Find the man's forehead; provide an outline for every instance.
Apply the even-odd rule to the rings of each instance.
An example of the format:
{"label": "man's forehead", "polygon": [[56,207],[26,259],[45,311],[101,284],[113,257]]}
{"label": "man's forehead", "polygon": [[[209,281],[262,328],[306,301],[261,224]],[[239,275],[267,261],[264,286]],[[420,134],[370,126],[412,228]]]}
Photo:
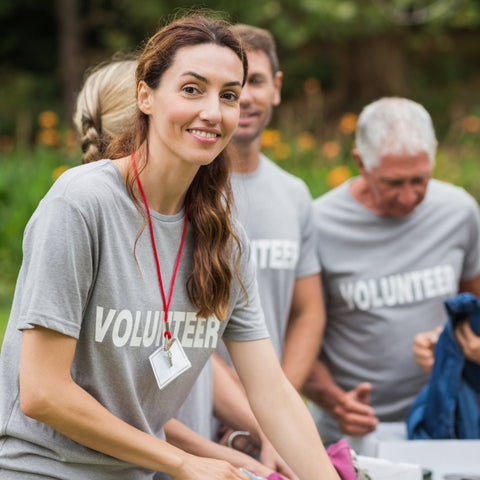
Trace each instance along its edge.
{"label": "man's forehead", "polygon": [[381,155],[380,158],[378,168],[427,168],[432,167],[432,162],[427,151],[422,150],[414,153],[402,151],[400,152],[388,152]]}
{"label": "man's forehead", "polygon": [[260,49],[251,49],[246,51],[248,63],[248,71],[249,75],[254,74],[266,74],[273,75],[272,67],[268,56],[266,52]]}

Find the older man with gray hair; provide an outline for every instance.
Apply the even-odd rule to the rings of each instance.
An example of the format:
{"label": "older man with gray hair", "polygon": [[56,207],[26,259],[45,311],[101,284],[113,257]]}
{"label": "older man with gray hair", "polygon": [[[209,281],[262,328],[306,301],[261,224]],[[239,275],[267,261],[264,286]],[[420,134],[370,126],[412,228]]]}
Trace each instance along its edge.
{"label": "older man with gray hair", "polygon": [[361,174],[315,200],[314,209],[317,249],[321,265],[327,316],[327,324],[321,352],[303,391],[310,400],[310,407],[324,442],[330,443],[346,435],[352,441],[374,431],[379,439],[390,422],[403,422],[411,404],[429,377],[416,362],[412,350],[415,335],[444,324],[446,319],[444,300],[460,291],[480,294],[480,226],[477,202],[460,187],[432,179],[437,142],[431,118],[423,106],[409,99],[392,97],[378,100],[365,107],[359,118],[353,155]]}

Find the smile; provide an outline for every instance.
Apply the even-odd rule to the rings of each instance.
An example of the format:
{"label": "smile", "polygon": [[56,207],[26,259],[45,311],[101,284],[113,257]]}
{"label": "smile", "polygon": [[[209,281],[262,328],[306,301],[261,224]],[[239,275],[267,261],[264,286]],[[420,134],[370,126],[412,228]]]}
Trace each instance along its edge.
{"label": "smile", "polygon": [[216,138],[218,135],[216,133],[203,131],[201,130],[191,129],[193,130],[188,130],[194,135],[195,135],[206,138]]}

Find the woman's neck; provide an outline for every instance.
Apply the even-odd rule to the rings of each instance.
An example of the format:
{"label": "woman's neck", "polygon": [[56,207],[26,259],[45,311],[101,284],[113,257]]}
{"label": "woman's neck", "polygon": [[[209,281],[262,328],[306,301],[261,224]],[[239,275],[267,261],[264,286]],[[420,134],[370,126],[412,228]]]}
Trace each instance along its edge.
{"label": "woman's neck", "polygon": [[[165,215],[173,215],[179,212],[183,208],[187,191],[199,168],[192,168],[192,166],[183,167],[177,163],[173,165],[158,161],[150,157],[146,165],[143,169],[144,160],[135,155],[135,160],[140,180],[149,208],[152,210]],[[123,177],[126,178],[128,170],[132,170],[132,158],[129,156],[117,161]]]}
{"label": "woman's neck", "polygon": [[173,215],[179,212],[183,208],[187,191],[195,175],[190,174],[179,169],[166,168],[162,165],[157,165],[150,159],[146,167],[140,174],[140,178],[148,204],[150,209],[165,215]]}

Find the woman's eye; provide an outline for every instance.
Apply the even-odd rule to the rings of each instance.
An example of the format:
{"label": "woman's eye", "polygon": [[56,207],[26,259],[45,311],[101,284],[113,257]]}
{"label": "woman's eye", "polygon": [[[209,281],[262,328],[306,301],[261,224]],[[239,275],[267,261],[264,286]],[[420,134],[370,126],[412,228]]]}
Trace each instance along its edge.
{"label": "woman's eye", "polygon": [[228,101],[232,102],[236,102],[238,100],[238,96],[236,93],[232,92],[227,92],[223,94],[222,97]]}
{"label": "woman's eye", "polygon": [[185,86],[184,88],[183,86],[183,91],[188,94],[191,95],[198,94],[199,92],[198,88],[197,88],[193,86]]}

